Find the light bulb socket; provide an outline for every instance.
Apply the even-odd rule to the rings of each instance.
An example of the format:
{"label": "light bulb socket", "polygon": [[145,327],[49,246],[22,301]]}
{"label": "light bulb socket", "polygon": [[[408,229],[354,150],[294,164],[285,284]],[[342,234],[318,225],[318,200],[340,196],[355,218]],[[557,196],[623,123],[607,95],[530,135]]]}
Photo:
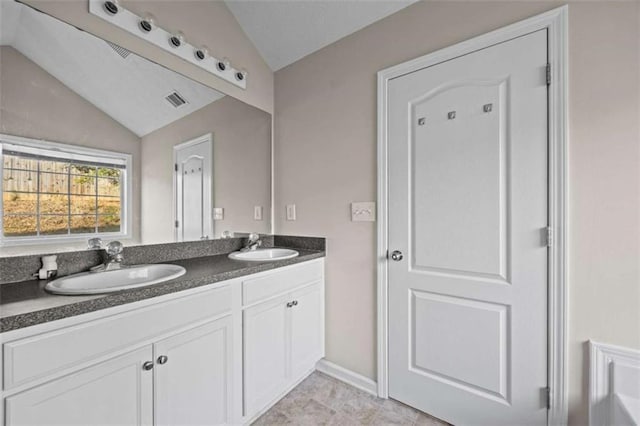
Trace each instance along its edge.
{"label": "light bulb socket", "polygon": [[197,60],[201,61],[207,58],[209,55],[208,48],[207,50],[206,46],[201,46],[203,47],[197,48],[194,51],[194,55]]}
{"label": "light bulb socket", "polygon": [[119,1],[117,0],[108,0],[103,3],[103,8],[105,12],[112,16],[116,15],[119,11],[120,10],[119,5]]}
{"label": "light bulb socket", "polygon": [[147,33],[151,32],[155,27],[155,18],[153,15],[146,13],[148,14],[143,15],[143,16],[139,22],[139,27],[142,32]]}
{"label": "light bulb socket", "polygon": [[241,69],[241,70],[236,72],[235,75],[236,80],[239,81],[244,81],[246,78],[248,74],[248,73],[245,69]]}
{"label": "light bulb socket", "polygon": [[226,70],[230,65],[230,61],[226,58],[225,57],[222,61],[218,61],[216,65],[218,70],[222,72]]}
{"label": "light bulb socket", "polygon": [[184,34],[179,31],[169,37],[169,45],[174,48],[179,48],[184,42]]}

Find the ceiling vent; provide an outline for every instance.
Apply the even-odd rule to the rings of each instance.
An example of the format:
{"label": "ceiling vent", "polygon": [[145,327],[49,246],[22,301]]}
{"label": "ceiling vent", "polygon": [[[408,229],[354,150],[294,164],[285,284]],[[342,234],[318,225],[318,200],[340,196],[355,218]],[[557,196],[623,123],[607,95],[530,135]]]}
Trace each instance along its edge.
{"label": "ceiling vent", "polygon": [[119,55],[123,58],[125,59],[129,56],[131,52],[126,49],[122,47],[107,41],[105,42]]}
{"label": "ceiling vent", "polygon": [[165,98],[173,107],[178,108],[188,103],[185,98],[176,91],[173,91],[173,92],[166,96]]}

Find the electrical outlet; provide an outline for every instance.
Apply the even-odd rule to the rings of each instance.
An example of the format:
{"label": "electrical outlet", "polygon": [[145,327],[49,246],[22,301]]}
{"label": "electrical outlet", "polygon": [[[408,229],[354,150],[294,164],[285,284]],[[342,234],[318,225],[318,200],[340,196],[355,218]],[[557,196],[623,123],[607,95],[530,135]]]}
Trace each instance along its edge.
{"label": "electrical outlet", "polygon": [[259,221],[263,220],[263,210],[262,206],[254,206],[254,220]]}
{"label": "electrical outlet", "polygon": [[224,218],[224,208],[214,208],[213,211],[213,219],[216,220],[223,220]]}
{"label": "electrical outlet", "polygon": [[290,204],[292,205],[286,205],[286,220],[291,221],[295,221],[296,219],[296,208],[295,204]]}
{"label": "electrical outlet", "polygon": [[376,209],[375,202],[352,202],[351,205],[351,215],[352,221],[367,221],[371,222],[375,221],[375,211]]}

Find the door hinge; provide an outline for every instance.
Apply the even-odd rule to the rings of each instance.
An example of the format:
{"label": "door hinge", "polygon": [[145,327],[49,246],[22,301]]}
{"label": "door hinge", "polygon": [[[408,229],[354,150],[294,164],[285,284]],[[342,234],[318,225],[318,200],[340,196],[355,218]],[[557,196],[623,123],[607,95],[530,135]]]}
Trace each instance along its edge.
{"label": "door hinge", "polygon": [[546,246],[548,247],[552,247],[553,243],[553,236],[554,238],[553,232],[553,228],[549,226],[546,229]]}
{"label": "door hinge", "polygon": [[546,65],[546,82],[547,86],[550,86],[551,82],[551,65],[552,64],[548,63]]}
{"label": "door hinge", "polygon": [[544,391],[546,402],[546,407],[547,409],[551,409],[551,389],[550,387],[546,387],[545,389],[544,387]]}
{"label": "door hinge", "polygon": [[177,172],[178,170],[178,165],[176,162],[174,165],[174,171]]}
{"label": "door hinge", "polygon": [[179,222],[177,219],[175,222],[175,227],[178,228],[179,226]]}

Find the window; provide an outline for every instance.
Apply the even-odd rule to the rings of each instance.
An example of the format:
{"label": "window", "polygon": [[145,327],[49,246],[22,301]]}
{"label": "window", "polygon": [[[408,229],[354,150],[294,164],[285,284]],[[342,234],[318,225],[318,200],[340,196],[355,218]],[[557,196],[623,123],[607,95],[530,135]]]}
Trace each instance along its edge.
{"label": "window", "polygon": [[0,147],[2,171],[2,233],[0,240],[3,245],[26,243],[37,243],[58,239],[84,239],[92,236],[101,235],[129,237],[129,224],[130,194],[128,178],[130,171],[131,155],[4,135],[0,135]]}

